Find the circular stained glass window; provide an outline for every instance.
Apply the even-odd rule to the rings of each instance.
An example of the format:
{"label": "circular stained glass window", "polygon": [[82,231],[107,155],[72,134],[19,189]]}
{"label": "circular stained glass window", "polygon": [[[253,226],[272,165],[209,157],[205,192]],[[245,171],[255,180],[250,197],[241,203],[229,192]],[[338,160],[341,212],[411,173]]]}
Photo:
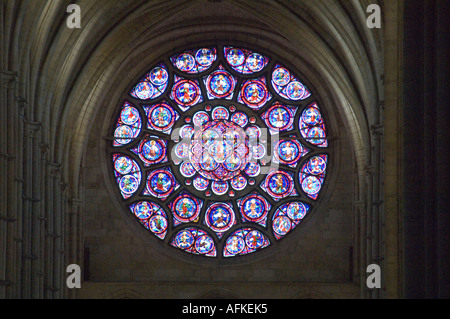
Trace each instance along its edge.
{"label": "circular stained glass window", "polygon": [[296,73],[274,57],[257,50],[228,46],[215,46],[192,49],[164,58],[153,66],[133,84],[120,103],[111,131],[113,140],[109,148],[112,175],[127,212],[151,234],[171,247],[185,253],[214,258],[228,258],[250,254],[277,245],[310,215],[318,200],[326,178],[329,156],[326,124],[318,100]]}

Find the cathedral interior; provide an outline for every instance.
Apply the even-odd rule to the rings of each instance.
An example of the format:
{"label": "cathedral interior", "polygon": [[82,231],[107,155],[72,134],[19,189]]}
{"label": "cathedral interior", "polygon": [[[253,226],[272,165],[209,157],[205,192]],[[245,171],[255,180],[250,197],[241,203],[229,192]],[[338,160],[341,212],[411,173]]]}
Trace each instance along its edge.
{"label": "cathedral interior", "polygon": [[[1,125],[0,130],[0,299],[384,299],[437,299],[450,297],[450,232],[448,172],[449,134],[449,28],[447,24],[450,0],[304,0],[286,1],[264,0],[1,0],[0,5]],[[271,170],[253,173],[243,166],[249,158],[225,156],[229,144],[191,144],[187,150],[175,147],[166,129],[179,128],[205,115],[208,128],[230,127],[236,132],[243,132],[242,118],[231,120],[239,112],[255,127],[281,128],[287,115],[293,130],[279,135],[293,140],[277,157],[280,168],[275,176]],[[156,205],[155,224],[138,220],[128,210],[137,207],[135,197]],[[181,53],[208,47],[208,55],[183,61],[197,66],[214,65],[212,69],[192,71],[176,57]],[[296,199],[313,207],[302,221],[291,218],[284,206]],[[195,148],[207,148],[209,162],[188,166],[177,160],[178,151],[192,159]],[[68,287],[69,265],[79,265],[80,287]],[[127,116],[141,118],[138,131],[122,117],[125,99],[130,101]],[[323,126],[315,125],[313,137],[301,127],[323,116]],[[303,175],[309,164],[320,171],[321,163],[326,163],[327,173]],[[192,205],[199,207],[191,219],[175,218],[176,209],[187,216]],[[290,106],[271,115],[272,100]],[[124,155],[121,169],[112,164],[119,149]],[[377,266],[376,286],[370,286],[371,264]],[[188,235],[205,241],[186,249]],[[307,181],[317,183],[321,193],[308,192]],[[167,101],[166,109],[152,108],[152,99],[159,102]],[[285,236],[278,221],[288,223],[292,230]],[[267,210],[263,219],[254,219],[260,206]],[[128,164],[140,173],[124,177]],[[257,151],[244,147],[243,152],[257,158]],[[186,225],[198,232],[176,233]],[[243,237],[252,233],[259,248]],[[284,84],[274,74],[290,74]],[[158,145],[166,152],[157,161]],[[173,193],[163,193],[170,181]],[[154,230],[164,224],[165,234]],[[230,120],[217,120],[222,113]],[[231,217],[228,229],[221,227]],[[145,156],[139,148],[149,147]],[[151,80],[142,80],[147,71]],[[238,53],[227,48],[242,48]]]}

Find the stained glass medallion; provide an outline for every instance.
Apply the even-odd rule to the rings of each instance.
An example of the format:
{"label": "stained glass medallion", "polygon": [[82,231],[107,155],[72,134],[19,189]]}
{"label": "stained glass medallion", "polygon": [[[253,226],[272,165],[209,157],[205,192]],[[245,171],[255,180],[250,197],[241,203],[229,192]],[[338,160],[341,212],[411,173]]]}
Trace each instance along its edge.
{"label": "stained glass medallion", "polygon": [[165,91],[167,87],[168,83],[168,70],[164,64],[160,64],[156,66],[144,76],[141,79],[133,88],[130,94],[133,97],[140,100],[151,100],[156,98],[162,95]]}
{"label": "stained glass medallion", "polygon": [[211,258],[226,258],[248,255],[278,244],[305,220],[317,204],[323,191],[330,159],[328,135],[325,119],[316,97],[297,74],[285,64],[259,50],[233,46],[208,46],[188,50],[164,57],[132,85],[120,104],[111,129],[112,139],[110,150],[111,166],[118,194],[132,216],[150,233],[170,247],[185,253]]}

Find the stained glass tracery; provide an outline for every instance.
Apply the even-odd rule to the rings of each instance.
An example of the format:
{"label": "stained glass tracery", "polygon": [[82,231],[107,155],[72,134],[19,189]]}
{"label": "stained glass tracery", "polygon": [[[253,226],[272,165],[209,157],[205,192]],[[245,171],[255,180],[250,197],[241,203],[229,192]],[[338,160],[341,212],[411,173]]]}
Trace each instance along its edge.
{"label": "stained glass tracery", "polygon": [[257,50],[231,46],[194,48],[167,57],[153,67],[133,85],[121,105],[112,129],[113,139],[111,146],[112,169],[119,193],[132,216],[155,237],[180,250],[191,254],[219,258],[246,255],[275,245],[297,227],[312,210],[320,195],[326,178],[329,159],[327,129],[321,109],[313,94],[295,73],[283,64]]}

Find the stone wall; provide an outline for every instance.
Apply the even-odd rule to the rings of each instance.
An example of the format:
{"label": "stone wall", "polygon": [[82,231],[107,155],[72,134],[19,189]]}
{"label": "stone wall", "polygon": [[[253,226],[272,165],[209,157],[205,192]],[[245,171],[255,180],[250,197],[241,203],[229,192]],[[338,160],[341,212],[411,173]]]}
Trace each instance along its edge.
{"label": "stone wall", "polygon": [[[127,289],[137,290],[144,297],[190,298],[207,295],[211,291],[221,288],[236,296],[247,298],[289,298],[298,296],[307,297],[306,289],[309,293],[337,298],[351,298],[359,295],[359,286],[353,279],[353,257],[355,232],[353,204],[356,178],[354,156],[345,130],[339,129],[342,125],[338,117],[338,127],[332,127],[334,152],[331,156],[331,160],[324,197],[312,212],[309,218],[283,240],[266,250],[240,258],[216,262],[197,256],[190,256],[160,242],[150,233],[142,228],[122,206],[112,189],[115,182],[106,170],[105,133],[100,125],[93,127],[86,155],[84,168],[85,184],[85,206],[83,215],[84,243],[90,255],[83,268],[89,269],[88,279],[79,291],[79,296],[84,298],[105,296]],[[109,121],[100,114],[97,121]]]}

